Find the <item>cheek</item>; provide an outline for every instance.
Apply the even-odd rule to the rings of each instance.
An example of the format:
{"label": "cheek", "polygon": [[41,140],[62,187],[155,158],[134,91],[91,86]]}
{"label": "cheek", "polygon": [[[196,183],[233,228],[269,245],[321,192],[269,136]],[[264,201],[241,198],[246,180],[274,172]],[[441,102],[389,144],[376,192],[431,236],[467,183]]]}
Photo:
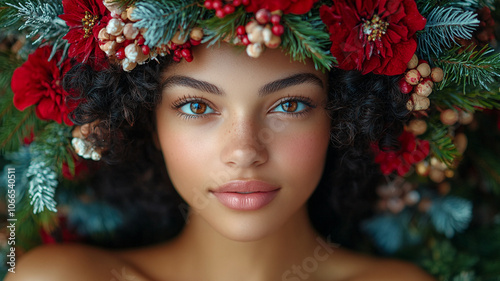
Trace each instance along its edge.
{"label": "cheek", "polygon": [[193,132],[175,124],[171,124],[158,129],[159,141],[169,175],[170,179],[177,190],[184,199],[188,201],[188,197],[192,196],[196,189],[204,184],[202,181],[203,177],[197,176],[201,174],[206,166],[207,161],[213,157],[207,147],[213,147],[214,143],[208,138],[204,138],[200,137],[200,132]]}
{"label": "cheek", "polygon": [[307,190],[312,189],[314,190],[320,179],[324,168],[329,141],[329,123],[325,123],[320,126],[312,126],[313,128],[296,133],[292,136],[282,136],[278,141],[279,145],[276,146],[277,151],[276,156],[284,172],[289,178],[288,182],[293,185],[298,185]]}

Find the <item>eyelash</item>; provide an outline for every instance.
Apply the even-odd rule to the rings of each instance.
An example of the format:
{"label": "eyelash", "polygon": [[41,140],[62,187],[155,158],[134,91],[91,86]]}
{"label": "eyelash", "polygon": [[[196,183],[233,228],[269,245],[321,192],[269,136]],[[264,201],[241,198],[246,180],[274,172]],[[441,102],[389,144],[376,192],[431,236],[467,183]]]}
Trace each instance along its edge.
{"label": "eyelash", "polygon": [[172,103],[171,108],[177,111],[178,116],[183,117],[181,118],[189,119],[204,118],[208,116],[208,114],[189,114],[181,112],[180,109],[181,108],[187,104],[196,102],[205,104],[209,107],[213,109],[214,108],[209,101],[206,100],[200,97],[188,96],[182,96],[184,97],[180,98]]}
{"label": "eyelash", "polygon": [[[304,110],[297,112],[282,112],[280,113],[284,113],[293,117],[298,117],[302,116],[306,114],[312,109],[316,108],[316,107],[313,103],[313,102],[310,98],[302,96],[289,96],[280,100],[279,103],[271,110],[274,110],[283,104],[287,102],[300,102],[304,104],[306,108]],[[281,112],[277,112],[275,113],[279,113]]]}
{"label": "eyelash", "polygon": [[[172,109],[176,110],[178,115],[186,119],[204,118],[208,116],[208,114],[189,114],[181,112],[180,109],[187,104],[197,102],[206,104],[209,107],[213,109],[214,107],[206,100],[200,97],[188,96],[184,96],[175,101],[171,105]],[[271,112],[283,104],[287,102],[299,102],[303,103],[306,107],[304,110],[297,112],[290,112],[286,113],[284,112],[280,112],[295,117],[299,117],[309,112],[311,108],[316,108],[311,99],[307,97],[301,96],[289,96],[280,100],[278,104],[272,108]],[[274,113],[280,113],[279,111]]]}

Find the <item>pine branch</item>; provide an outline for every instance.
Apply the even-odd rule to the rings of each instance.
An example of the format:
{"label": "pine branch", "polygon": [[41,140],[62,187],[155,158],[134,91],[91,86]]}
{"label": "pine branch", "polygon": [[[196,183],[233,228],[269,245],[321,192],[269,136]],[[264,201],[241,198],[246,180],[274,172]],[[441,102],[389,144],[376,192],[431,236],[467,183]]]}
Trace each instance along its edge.
{"label": "pine branch", "polygon": [[19,28],[19,30],[25,30],[29,32],[26,38],[36,38],[32,43],[36,45],[42,42],[60,40],[69,30],[64,21],[58,17],[63,11],[62,2],[57,0],[49,0],[42,2],[39,0],[34,1],[28,1],[21,3],[6,1],[4,4],[16,10],[15,14],[8,17],[6,22],[2,25],[10,25],[20,21],[24,23]]}
{"label": "pine branch", "polygon": [[432,54],[436,56],[443,52],[442,47],[450,48],[454,45],[460,45],[456,42],[456,38],[470,39],[472,34],[479,24],[479,21],[476,14],[470,11],[465,11],[461,9],[453,7],[436,7],[431,11],[427,17],[427,23],[424,31],[420,32],[418,36],[418,51],[422,57],[430,58]]}
{"label": "pine branch", "polygon": [[448,128],[437,120],[434,122],[429,122],[429,128],[425,135],[425,139],[429,140],[430,146],[431,155],[432,155],[445,164],[450,167],[453,163],[456,158],[460,156],[460,154],[454,144],[451,137],[448,133]]}
{"label": "pine branch", "polygon": [[[8,88],[10,88],[10,83],[14,70],[22,64],[22,61],[15,56],[17,55],[9,51],[5,52],[0,52],[0,96],[4,95]],[[1,119],[1,114],[0,117]]]}
{"label": "pine branch", "polygon": [[26,175],[29,180],[29,187],[30,203],[33,207],[33,213],[38,214],[46,209],[53,212],[57,212],[55,199],[54,201],[55,189],[58,184],[56,171],[44,162],[39,162],[33,159]]}
{"label": "pine branch", "polygon": [[[328,70],[332,68],[333,64],[337,63],[336,59],[330,54],[330,50],[331,42],[329,38],[329,34],[325,31],[326,27],[319,16],[319,11],[315,10],[313,15],[311,11],[307,16],[301,15],[287,14],[282,17],[283,23],[285,27],[285,32],[282,36],[282,47],[287,50],[295,61],[305,61],[306,58],[310,58],[313,60],[316,69],[324,69]],[[308,16],[306,21],[304,17]]]}
{"label": "pine branch", "polygon": [[437,66],[441,67],[446,75],[441,83],[439,88],[442,89],[452,84],[458,85],[462,84],[463,92],[465,93],[467,84],[475,87],[479,84],[484,89],[489,90],[489,85],[497,82],[500,75],[500,53],[494,53],[494,51],[491,47],[486,46],[477,52],[472,46],[460,53],[458,51],[458,47],[452,49],[438,59],[435,59],[434,62]]}
{"label": "pine branch", "polygon": [[70,154],[70,140],[72,128],[55,122],[52,122],[43,128],[45,129],[37,136],[35,145],[31,145],[32,154],[33,153],[39,152],[37,158],[43,159],[39,161],[46,163],[50,166],[61,167],[66,160],[73,157]]}
{"label": "pine branch", "polygon": [[495,108],[500,109],[500,90],[499,92],[500,82],[490,86],[496,90],[493,92],[477,89],[472,91],[468,90],[465,95],[459,88],[451,87],[438,91],[429,96],[433,104],[441,108],[458,108],[471,113],[483,109],[491,109]]}
{"label": "pine branch", "polygon": [[460,8],[467,10],[474,11],[482,7],[488,7],[491,9],[495,9],[495,0],[453,0],[455,1],[450,1],[449,6],[459,7]]}
{"label": "pine branch", "polygon": [[235,39],[236,31],[237,26],[243,25],[244,26],[247,22],[249,15],[245,12],[244,7],[241,6],[236,9],[234,13],[227,15],[221,19],[215,16],[210,17],[200,23],[204,28],[204,32],[203,43],[208,42],[209,46],[221,41],[224,39],[228,39],[231,41]]}
{"label": "pine branch", "polygon": [[0,124],[2,128],[0,132],[0,152],[2,153],[9,151],[14,151],[18,150],[23,141],[24,138],[29,137],[32,132],[35,136],[47,123],[36,117],[34,106],[28,108],[23,111],[18,111],[14,106],[12,102],[13,96],[12,92],[10,91],[0,99]]}
{"label": "pine branch", "polygon": [[437,7],[442,6],[444,6],[453,1],[451,0],[416,0],[417,7],[420,13],[426,18],[431,11]]}
{"label": "pine branch", "polygon": [[134,26],[138,28],[146,28],[147,30],[144,34],[145,42],[148,46],[153,47],[167,44],[173,37],[178,30],[182,30],[180,36],[187,34],[190,30],[203,15],[205,10],[200,2],[195,1],[181,0],[174,1],[164,0],[159,1],[148,0],[137,3],[133,13],[133,17],[138,19]]}

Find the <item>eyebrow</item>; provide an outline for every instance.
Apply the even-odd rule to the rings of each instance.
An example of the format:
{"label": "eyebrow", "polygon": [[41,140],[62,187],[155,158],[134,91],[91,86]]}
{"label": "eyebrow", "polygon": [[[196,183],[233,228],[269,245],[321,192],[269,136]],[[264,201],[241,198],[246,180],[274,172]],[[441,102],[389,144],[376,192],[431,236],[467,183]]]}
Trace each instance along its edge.
{"label": "eyebrow", "polygon": [[[282,79],[271,82],[265,85],[258,90],[258,95],[261,97],[292,86],[309,83],[319,86],[320,88],[324,88],[322,80],[314,74],[310,73],[298,73]],[[195,79],[190,77],[178,75],[174,75],[166,79],[163,83],[163,89],[178,85],[179,86],[184,86],[192,88],[217,95],[225,95],[224,91],[215,85],[208,82]]]}
{"label": "eyebrow", "polygon": [[311,73],[300,73],[288,77],[271,82],[267,84],[260,88],[258,92],[259,96],[264,96],[276,92],[285,88],[293,86],[307,83],[316,85],[324,89],[323,81],[317,76]]}

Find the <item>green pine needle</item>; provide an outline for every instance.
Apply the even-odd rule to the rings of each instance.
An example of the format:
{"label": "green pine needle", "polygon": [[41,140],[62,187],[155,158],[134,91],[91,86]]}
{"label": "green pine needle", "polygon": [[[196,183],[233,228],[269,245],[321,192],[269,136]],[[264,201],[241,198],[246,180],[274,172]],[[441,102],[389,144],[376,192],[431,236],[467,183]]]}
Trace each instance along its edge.
{"label": "green pine needle", "polygon": [[[308,15],[301,15],[287,14],[282,17],[285,32],[282,36],[282,47],[287,50],[294,60],[299,61],[305,61],[306,58],[310,58],[313,60],[316,69],[328,70],[332,68],[337,62],[330,52],[331,41],[327,32],[325,32],[326,27],[319,16],[319,11],[315,10],[313,15],[311,11]],[[302,17],[307,17],[307,20],[306,20]]]}
{"label": "green pine needle", "polygon": [[458,47],[452,49],[438,59],[433,60],[435,64],[443,69],[445,76],[440,85],[440,90],[450,85],[461,85],[465,94],[467,85],[478,86],[478,85],[484,89],[489,90],[491,84],[495,84],[498,83],[500,75],[500,53],[494,53],[494,50],[487,45],[478,51],[475,48],[471,47],[464,51],[459,53]]}
{"label": "green pine needle", "polygon": [[203,43],[208,42],[208,46],[213,45],[225,39],[231,41],[235,39],[236,32],[236,28],[241,25],[245,26],[249,17],[249,15],[245,12],[244,7],[240,6],[241,7],[237,7],[234,13],[227,15],[223,18],[219,18],[215,16],[212,16],[200,22],[200,23],[204,28],[204,32]]}
{"label": "green pine needle", "polygon": [[0,153],[4,153],[10,151],[17,151],[22,143],[24,138],[29,137],[32,132],[35,136],[47,123],[36,117],[35,111],[35,107],[31,106],[23,111],[19,111],[13,106],[12,99],[13,95],[11,91],[8,91],[8,93],[0,98],[0,124],[2,128],[0,135]]}
{"label": "green pine needle", "polygon": [[175,1],[163,0],[159,1],[148,0],[137,3],[133,13],[133,17],[139,20],[133,25],[138,28],[147,28],[147,31],[143,34],[145,39],[145,43],[150,47],[160,46],[169,42],[178,30],[182,30],[181,37],[188,33],[192,27],[194,27],[199,18],[203,16],[205,10],[201,3],[195,1],[179,0]]}
{"label": "green pine needle", "polygon": [[448,130],[449,130],[448,126],[443,125],[438,119],[434,122],[429,122],[429,128],[426,134],[428,137],[424,138],[429,140],[431,153],[430,154],[437,158],[440,161],[444,163],[449,167],[451,167],[455,159],[461,156],[453,142],[452,138],[449,134]]}

